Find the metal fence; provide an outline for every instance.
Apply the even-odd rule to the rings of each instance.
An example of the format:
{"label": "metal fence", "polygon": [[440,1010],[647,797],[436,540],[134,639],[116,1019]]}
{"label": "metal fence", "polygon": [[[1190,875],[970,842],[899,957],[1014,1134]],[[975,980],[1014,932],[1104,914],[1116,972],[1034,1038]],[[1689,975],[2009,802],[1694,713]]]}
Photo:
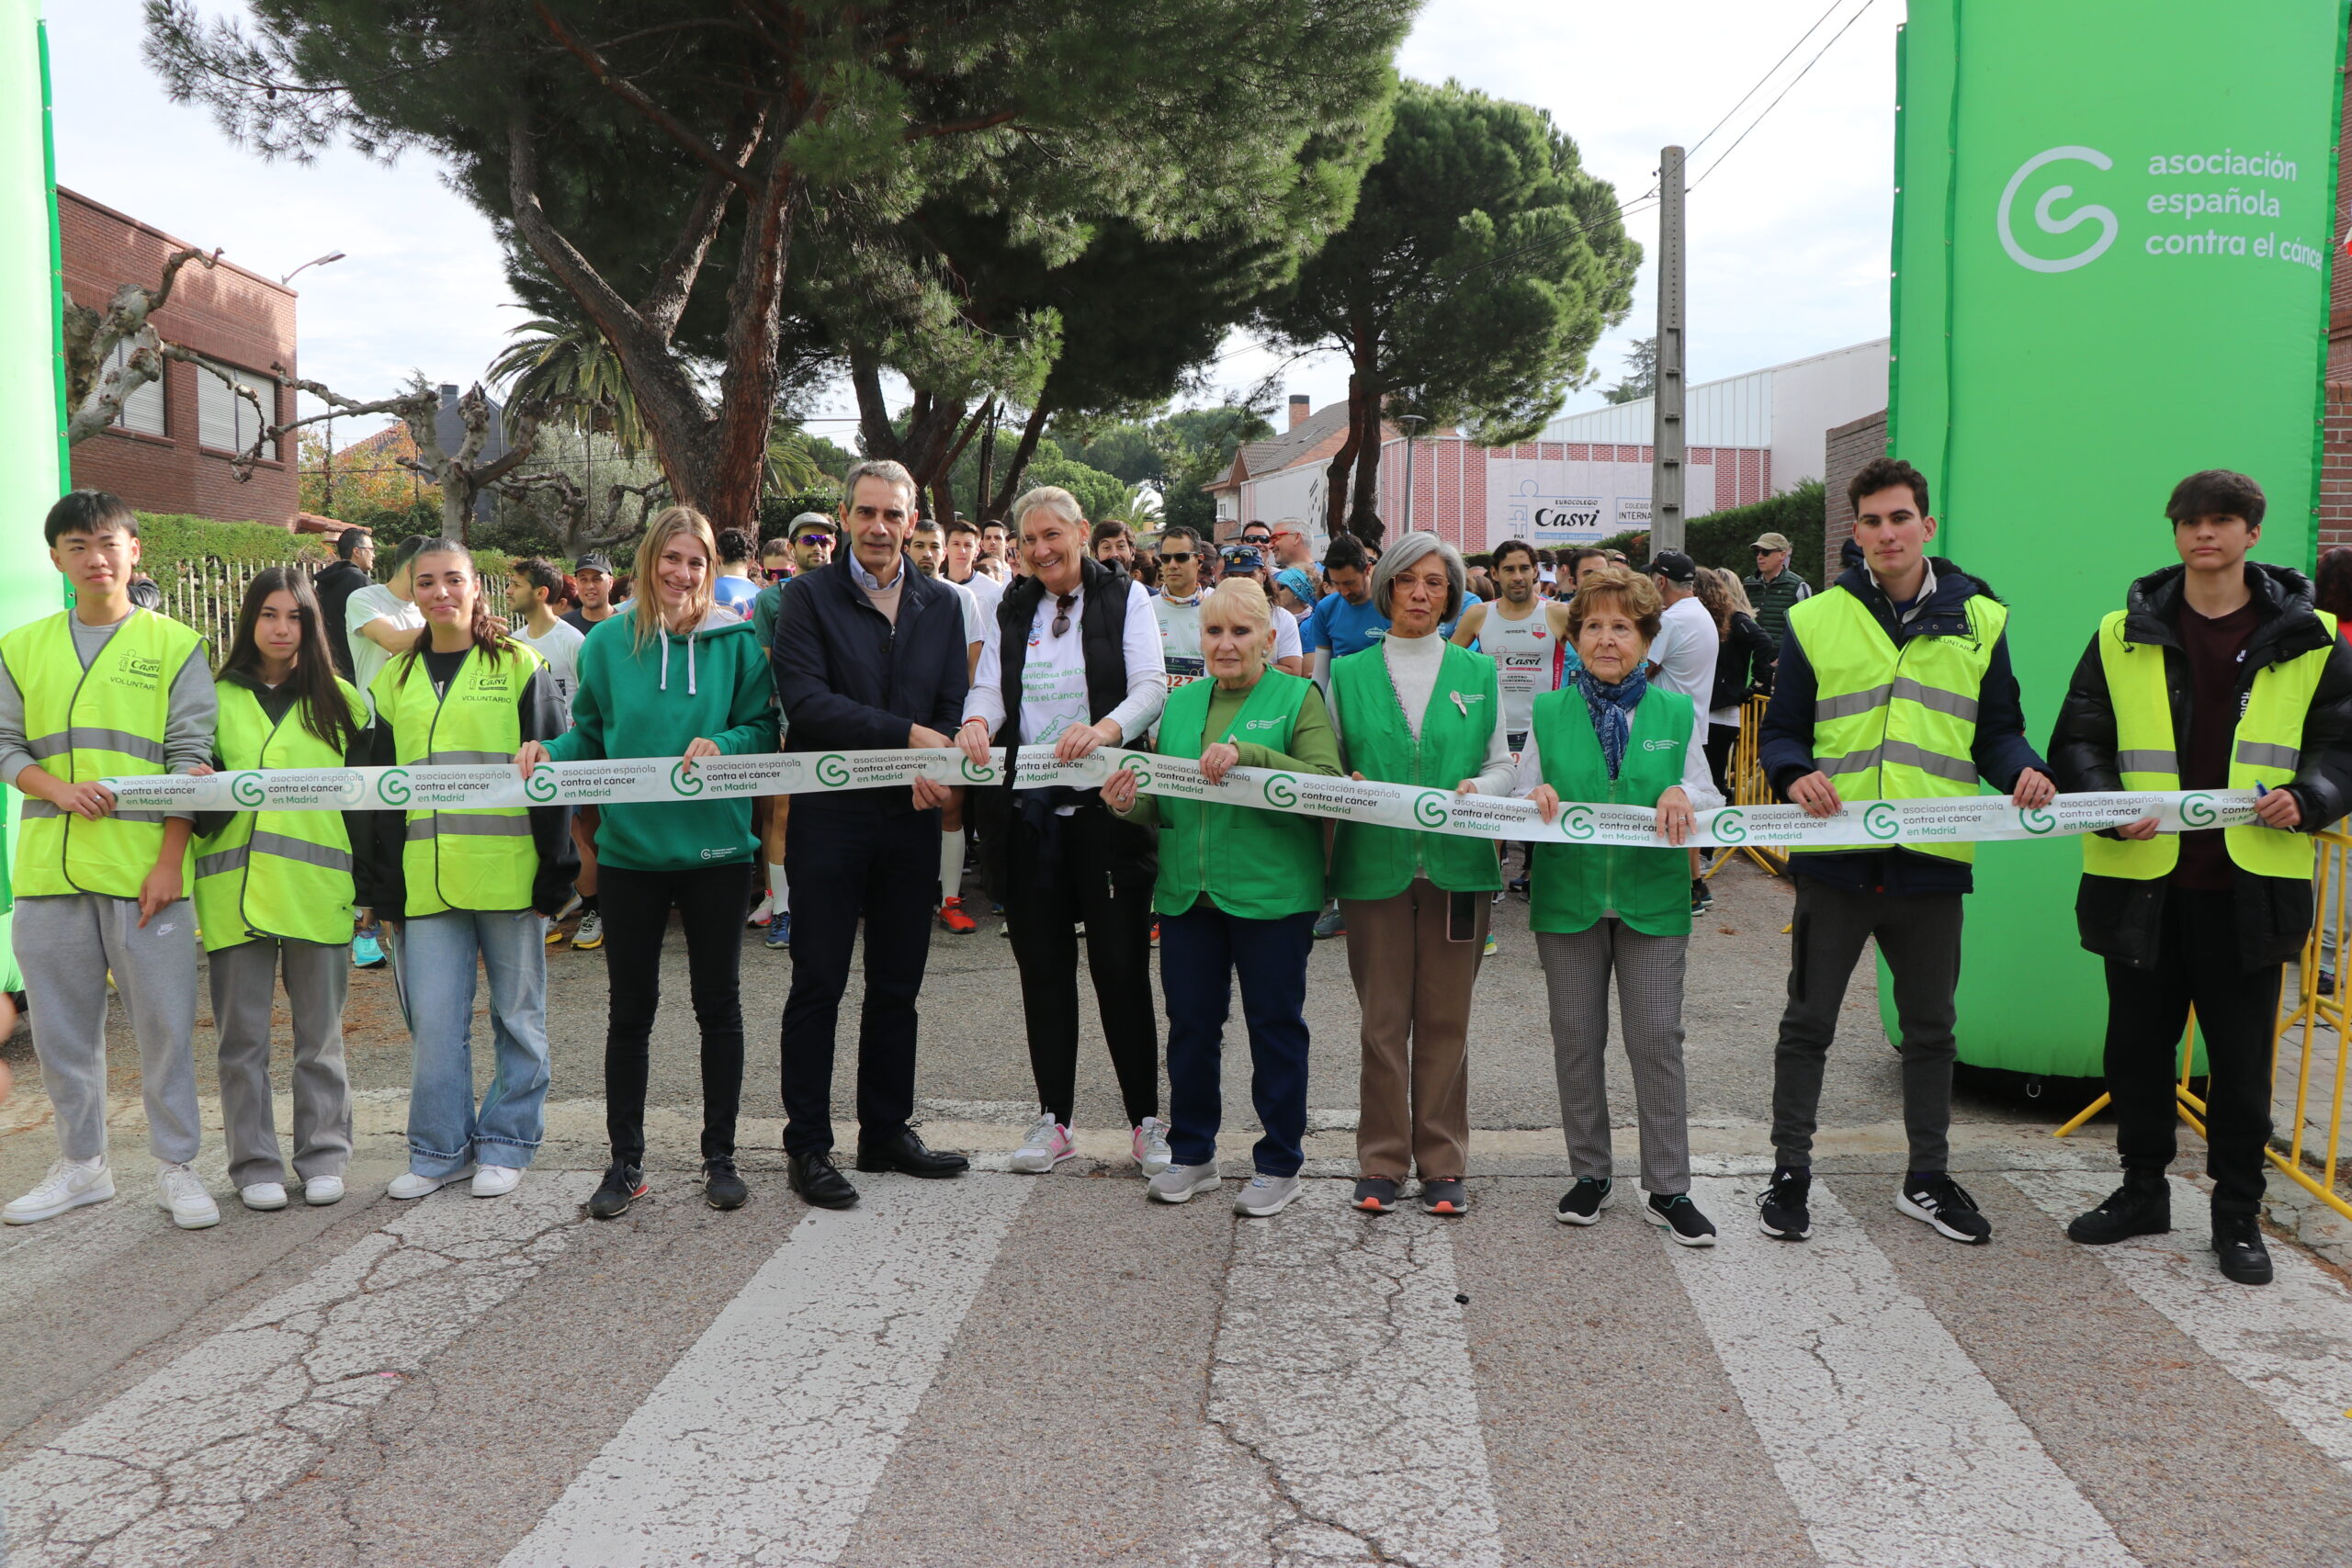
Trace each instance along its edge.
{"label": "metal fence", "polygon": [[296,559],[277,562],[227,561],[215,557],[178,563],[175,573],[157,577],[157,584],[164,596],[164,614],[194,628],[207,641],[207,658],[216,664],[228,650],[244,593],[256,574],[273,567],[285,567],[310,576],[316,563]]}
{"label": "metal fence", "polygon": [[[1725,769],[1730,805],[1744,807],[1775,804],[1774,797],[1760,761],[1760,728],[1770,699],[1765,695],[1751,695],[1742,703],[1739,732]],[[1788,865],[1784,852],[1751,846],[1718,849],[1702,874],[1709,878],[1737,855],[1746,854],[1770,874],[1781,874]]]}

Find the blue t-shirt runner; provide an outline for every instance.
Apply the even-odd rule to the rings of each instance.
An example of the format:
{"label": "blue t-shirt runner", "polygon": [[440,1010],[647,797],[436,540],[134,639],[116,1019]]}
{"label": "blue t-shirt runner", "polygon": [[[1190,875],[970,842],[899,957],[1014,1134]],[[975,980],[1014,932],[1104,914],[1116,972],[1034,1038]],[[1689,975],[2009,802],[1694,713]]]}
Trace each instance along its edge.
{"label": "blue t-shirt runner", "polygon": [[1304,649],[1310,656],[1318,649],[1328,650],[1333,660],[1362,650],[1384,637],[1389,626],[1388,618],[1378,611],[1368,595],[1363,604],[1351,604],[1343,594],[1334,592],[1318,600],[1300,627]]}

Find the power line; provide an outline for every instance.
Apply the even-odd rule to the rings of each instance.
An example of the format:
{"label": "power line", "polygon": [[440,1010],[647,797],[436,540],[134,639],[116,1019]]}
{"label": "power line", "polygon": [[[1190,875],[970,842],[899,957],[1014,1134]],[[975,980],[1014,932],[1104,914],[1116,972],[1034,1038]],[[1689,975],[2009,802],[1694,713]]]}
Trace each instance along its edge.
{"label": "power line", "polygon": [[1844,4],[1846,0],[1833,0],[1817,19],[1751,87],[1690,149],[1685,158],[1693,155],[1759,91],[1815,31]]}
{"label": "power line", "polygon": [[1690,184],[1693,190],[1713,173],[1773,110],[1857,21],[1871,9],[1876,0],[1864,0],[1863,5],[1856,10],[1766,107],[1714,161]]}

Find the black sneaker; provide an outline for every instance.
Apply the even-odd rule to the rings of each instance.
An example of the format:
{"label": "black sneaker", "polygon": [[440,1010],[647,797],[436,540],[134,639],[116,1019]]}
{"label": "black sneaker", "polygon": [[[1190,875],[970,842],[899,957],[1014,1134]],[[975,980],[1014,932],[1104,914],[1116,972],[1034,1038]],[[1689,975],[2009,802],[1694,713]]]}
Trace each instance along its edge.
{"label": "black sneaker", "polygon": [[1810,1219],[1808,1203],[1811,1176],[1807,1168],[1777,1167],[1770,1184],[1758,1199],[1759,1230],[1770,1237],[1801,1242],[1810,1235]]}
{"label": "black sneaker", "polygon": [[1531,879],[1526,874],[1510,879],[1508,886],[1510,892],[1522,896],[1528,896],[1531,888]]}
{"label": "black sneaker", "polygon": [[1355,1183],[1351,1201],[1352,1206],[1359,1211],[1370,1213],[1392,1213],[1397,1206],[1399,1183],[1396,1179],[1381,1178],[1362,1178]]}
{"label": "black sneaker", "polygon": [[1424,1213],[1438,1215],[1458,1216],[1467,1213],[1466,1186],[1462,1179],[1426,1179],[1421,1180],[1419,1196],[1419,1206]]}
{"label": "black sneaker", "polygon": [[1613,1179],[1580,1178],[1560,1201],[1555,1210],[1555,1219],[1562,1224],[1584,1226],[1597,1224],[1600,1212],[1614,1204]]}
{"label": "black sneaker", "polygon": [[1939,1172],[1915,1179],[1907,1178],[1894,1199],[1898,1211],[1927,1224],[1950,1239],[1973,1246],[1989,1242],[1992,1228],[1971,1198],[1948,1174]]}
{"label": "black sneaker", "polygon": [[1693,878],[1691,885],[1691,895],[1690,910],[1693,915],[1703,913],[1711,909],[1713,902],[1708,883],[1703,878]]}
{"label": "black sneaker", "polygon": [[640,1168],[616,1161],[609,1167],[600,1186],[591,1198],[588,1206],[590,1215],[600,1220],[616,1218],[625,1213],[636,1199],[645,1196],[649,1190]]}
{"label": "black sneaker", "polygon": [[2218,1257],[2221,1272],[2233,1282],[2248,1285],[2267,1285],[2273,1280],[2273,1267],[2256,1219],[2250,1215],[2214,1215],[2211,1245]]}
{"label": "black sneaker", "polygon": [[726,1211],[741,1207],[748,1200],[748,1188],[738,1172],[733,1158],[717,1157],[705,1162],[705,1200],[712,1208]]}
{"label": "black sneaker", "polygon": [[1673,1242],[1685,1247],[1713,1247],[1717,1243],[1716,1228],[1698,1208],[1688,1194],[1650,1194],[1645,1206],[1645,1215],[1654,1224],[1667,1228]]}
{"label": "black sneaker", "polygon": [[2127,1177],[2126,1181],[2096,1208],[2075,1218],[2067,1226],[2067,1237],[2079,1244],[2090,1246],[2110,1245],[2135,1236],[2169,1232],[2169,1188],[2161,1176],[2152,1182]]}

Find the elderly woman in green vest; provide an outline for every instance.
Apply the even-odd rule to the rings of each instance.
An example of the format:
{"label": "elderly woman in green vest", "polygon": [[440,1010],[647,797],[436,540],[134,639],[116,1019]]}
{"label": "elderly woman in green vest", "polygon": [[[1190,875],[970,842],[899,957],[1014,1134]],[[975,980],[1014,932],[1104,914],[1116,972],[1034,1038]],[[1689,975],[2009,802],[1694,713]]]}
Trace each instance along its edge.
{"label": "elderly woman in green vest", "polygon": [[[1362,1013],[1362,1069],[1355,1207],[1370,1213],[1392,1211],[1404,1178],[1418,1169],[1422,1209],[1440,1215],[1466,1213],[1467,1024],[1492,899],[1501,887],[1498,859],[1489,840],[1343,821],[1335,832],[1330,876],[1346,930],[1350,966]],[[1389,623],[1385,638],[1330,665],[1333,719],[1354,778],[1495,795],[1507,794],[1515,779],[1494,660],[1448,642],[1440,631],[1461,613],[1466,573],[1459,552],[1429,532],[1414,532],[1386,547],[1373,572],[1370,600]]]}
{"label": "elderly woman in green vest", "polygon": [[1698,809],[1721,806],[1704,751],[1706,714],[1688,696],[1652,686],[1645,664],[1663,616],[1660,596],[1650,580],[1612,565],[1586,577],[1569,608],[1568,628],[1582,668],[1566,684],[1534,700],[1530,734],[1519,764],[1517,793],[1535,801],[1546,824],[1557,820],[1564,801],[1650,807],[1656,811],[1658,848],[1538,841],[1532,863],[1531,922],[1545,976],[1564,1131],[1575,1182],[1555,1211],[1561,1224],[1593,1224],[1614,1199],[1605,1060],[1610,986],[1614,976],[1637,1106],[1646,1217],[1683,1246],[1713,1246],[1716,1230],[1690,1199],[1681,1009],[1691,912],[1684,851]]}
{"label": "elderly woman in green vest", "polygon": [[[375,812],[371,849],[359,858],[360,895],[396,933],[397,980],[415,1049],[407,1123],[411,1168],[387,1187],[392,1199],[417,1199],[469,1175],[477,1198],[512,1193],[542,1141],[548,1079],[544,919],[563,907],[577,863],[564,806]],[[469,549],[445,537],[429,542],[412,558],[413,591],[427,628],[370,683],[378,722],[370,737],[371,761],[399,766],[510,764],[526,742],[549,740],[565,728],[555,682],[533,649],[512,639],[490,613]],[[494,1074],[477,1105],[469,1052],[477,965],[488,979]]]}
{"label": "elderly woman in green vest", "polygon": [[[1324,889],[1324,837],[1319,820],[1290,812],[1138,795],[1136,773],[1122,768],[1102,785],[1103,801],[1126,820],[1159,827],[1155,904],[1160,925],[1160,970],[1169,1021],[1167,1064],[1171,1100],[1170,1166],[1148,1183],[1151,1199],[1176,1204],[1218,1186],[1216,1145],[1221,1114],[1220,1060],[1230,997],[1237,972],[1250,1048],[1252,1100],[1263,1131],[1253,1150],[1255,1175],[1235,1201],[1238,1214],[1270,1217],[1297,1197],[1307,1100],[1308,1030],[1303,1016],[1306,965]],[[1159,751],[1195,760],[1213,783],[1237,765],[1336,777],[1341,769],[1322,696],[1310,681],[1269,668],[1275,634],[1265,592],[1253,580],[1235,577],[1207,594],[1199,610],[1201,652],[1208,677],[1176,688],[1160,719]]]}
{"label": "elderly woman in green vest", "polygon": [[[270,1072],[273,1001],[281,973],[291,1016],[294,1051],[290,1079],[295,1170],[310,1205],[338,1201],[351,1152],[351,1105],[341,1023],[347,990],[354,886],[351,838],[345,815],[334,811],[260,809],[199,820],[194,899],[209,965],[230,1175],[248,1210],[277,1210],[287,1206],[286,1168],[274,1119]],[[243,598],[230,650],[219,671],[214,764],[223,769],[336,769],[358,761],[368,716],[360,694],[336,674],[313,588],[297,570],[271,567],[256,574]]]}

